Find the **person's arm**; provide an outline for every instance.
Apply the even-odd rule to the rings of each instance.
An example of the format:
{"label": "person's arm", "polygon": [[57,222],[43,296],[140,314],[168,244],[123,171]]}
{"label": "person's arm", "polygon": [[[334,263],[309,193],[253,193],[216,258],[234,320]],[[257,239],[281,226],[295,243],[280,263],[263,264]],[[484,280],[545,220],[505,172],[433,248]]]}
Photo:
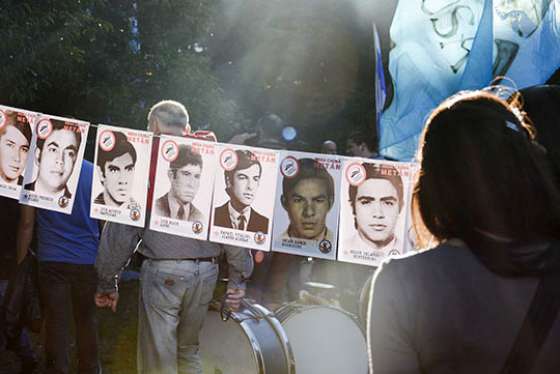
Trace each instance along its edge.
{"label": "person's arm", "polygon": [[367,324],[368,351],[370,371],[377,374],[421,374],[421,370],[417,352],[413,344],[414,324],[414,313],[417,306],[407,300],[404,286],[405,282],[396,270],[397,264],[390,261],[378,269],[373,278],[368,309]]}
{"label": "person's arm", "polygon": [[22,262],[26,256],[32,241],[34,228],[35,218],[35,208],[30,206],[24,205],[20,205],[20,218],[18,226],[17,239],[16,245],[17,261],[18,264]]}
{"label": "person's arm", "polygon": [[95,266],[98,277],[98,285],[95,297],[96,304],[100,307],[111,307],[115,312],[118,299],[118,284],[121,271],[133,253],[141,238],[142,228],[135,227],[111,222],[107,222],[104,226],[101,236]]}
{"label": "person's arm", "polygon": [[241,300],[245,295],[246,281],[250,276],[253,270],[253,260],[249,249],[227,245],[223,245],[229,267],[228,268],[229,272],[228,276],[229,280],[226,293],[227,293],[226,302],[230,308],[235,309],[239,308]]}

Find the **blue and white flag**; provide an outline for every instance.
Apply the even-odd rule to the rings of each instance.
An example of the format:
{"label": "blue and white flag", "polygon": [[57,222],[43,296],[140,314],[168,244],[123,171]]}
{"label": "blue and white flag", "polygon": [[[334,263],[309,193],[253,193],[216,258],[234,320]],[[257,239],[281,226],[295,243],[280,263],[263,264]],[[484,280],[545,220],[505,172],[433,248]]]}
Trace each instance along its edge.
{"label": "blue and white flag", "polygon": [[394,83],[394,93],[392,102],[382,115],[379,126],[380,142],[380,153],[399,160],[410,160],[414,157],[426,117],[441,101],[460,90],[482,88],[488,85],[492,79],[498,76],[507,76],[518,89],[544,83],[560,65],[560,18],[558,11],[560,0],[543,1],[523,0],[512,2],[493,2],[489,0],[399,0],[390,31],[394,46],[389,55],[389,69]]}

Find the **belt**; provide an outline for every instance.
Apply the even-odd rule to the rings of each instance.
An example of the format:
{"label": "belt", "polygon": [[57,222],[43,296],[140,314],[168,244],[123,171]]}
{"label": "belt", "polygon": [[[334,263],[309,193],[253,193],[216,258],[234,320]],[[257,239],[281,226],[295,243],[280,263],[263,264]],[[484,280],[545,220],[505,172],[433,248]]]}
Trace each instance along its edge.
{"label": "belt", "polygon": [[202,262],[207,262],[216,263],[217,259],[216,257],[200,257],[202,258],[185,259],[183,260],[192,261],[193,261],[197,263]]}
{"label": "belt", "polygon": [[205,262],[217,263],[217,257],[200,257],[198,258],[157,258],[159,259],[146,258],[152,261],[192,261],[196,263]]}

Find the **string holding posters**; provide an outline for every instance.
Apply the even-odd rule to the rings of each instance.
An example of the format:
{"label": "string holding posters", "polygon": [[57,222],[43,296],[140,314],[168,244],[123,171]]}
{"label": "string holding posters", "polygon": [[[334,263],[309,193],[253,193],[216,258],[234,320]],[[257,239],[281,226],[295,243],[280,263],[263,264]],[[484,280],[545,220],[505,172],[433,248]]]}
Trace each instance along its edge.
{"label": "string holding posters", "polygon": [[158,231],[203,240],[207,239],[212,199],[212,193],[217,162],[216,155],[216,143],[185,138],[162,136],[159,143],[155,188],[152,205],[152,211],[150,221],[150,229]]}
{"label": "string holding posters", "polygon": [[387,256],[402,254],[408,251],[410,246],[408,231],[408,214],[410,202],[412,171],[412,164],[351,158],[344,161],[341,182],[341,205],[339,231],[338,260],[373,266],[378,266]]}
{"label": "string holding posters", "polygon": [[34,131],[35,119],[39,114],[27,111],[0,105],[0,195],[14,199],[19,199],[27,163],[27,159],[30,154],[30,150]]}
{"label": "string holding posters", "polygon": [[145,224],[150,161],[153,134],[149,132],[105,125],[99,125],[97,131],[91,206],[91,217],[98,219],[141,227]]}
{"label": "string holding posters", "polygon": [[276,151],[265,149],[239,146],[227,144],[220,144],[217,150],[218,160],[214,184],[213,211],[210,233],[210,241],[266,251],[270,251],[272,221],[277,173],[277,167],[278,155]]}
{"label": "string holding posters", "polygon": [[317,154],[284,151],[280,153],[279,173],[275,203],[272,250],[285,253],[329,259],[336,259],[339,210],[340,180],[342,165],[340,157]]}
{"label": "string holding posters", "polygon": [[89,127],[89,123],[79,120],[41,114],[36,119],[36,130],[33,134],[30,152],[27,162],[20,199],[21,203],[40,208],[61,212],[67,214],[71,214],[80,173]]}

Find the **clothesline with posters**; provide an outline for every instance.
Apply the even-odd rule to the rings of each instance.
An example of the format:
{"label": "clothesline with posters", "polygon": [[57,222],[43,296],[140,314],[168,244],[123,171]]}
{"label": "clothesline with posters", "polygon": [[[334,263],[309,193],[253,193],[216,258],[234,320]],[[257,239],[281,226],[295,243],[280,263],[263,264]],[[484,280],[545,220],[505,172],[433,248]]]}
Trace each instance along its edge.
{"label": "clothesline with posters", "polygon": [[[69,214],[72,210],[89,127],[97,127],[90,215],[97,219],[141,227],[191,238],[229,244],[264,251],[271,251],[377,266],[387,255],[405,253],[412,249],[410,211],[412,183],[417,164],[290,151],[282,151],[213,142],[190,137],[156,136],[151,132],[105,125],[93,125],[84,121],[42,114],[0,105],[0,195],[19,200],[20,203]],[[149,194],[150,166],[156,161],[153,193]],[[157,142],[157,154],[151,155],[152,142]]]}

